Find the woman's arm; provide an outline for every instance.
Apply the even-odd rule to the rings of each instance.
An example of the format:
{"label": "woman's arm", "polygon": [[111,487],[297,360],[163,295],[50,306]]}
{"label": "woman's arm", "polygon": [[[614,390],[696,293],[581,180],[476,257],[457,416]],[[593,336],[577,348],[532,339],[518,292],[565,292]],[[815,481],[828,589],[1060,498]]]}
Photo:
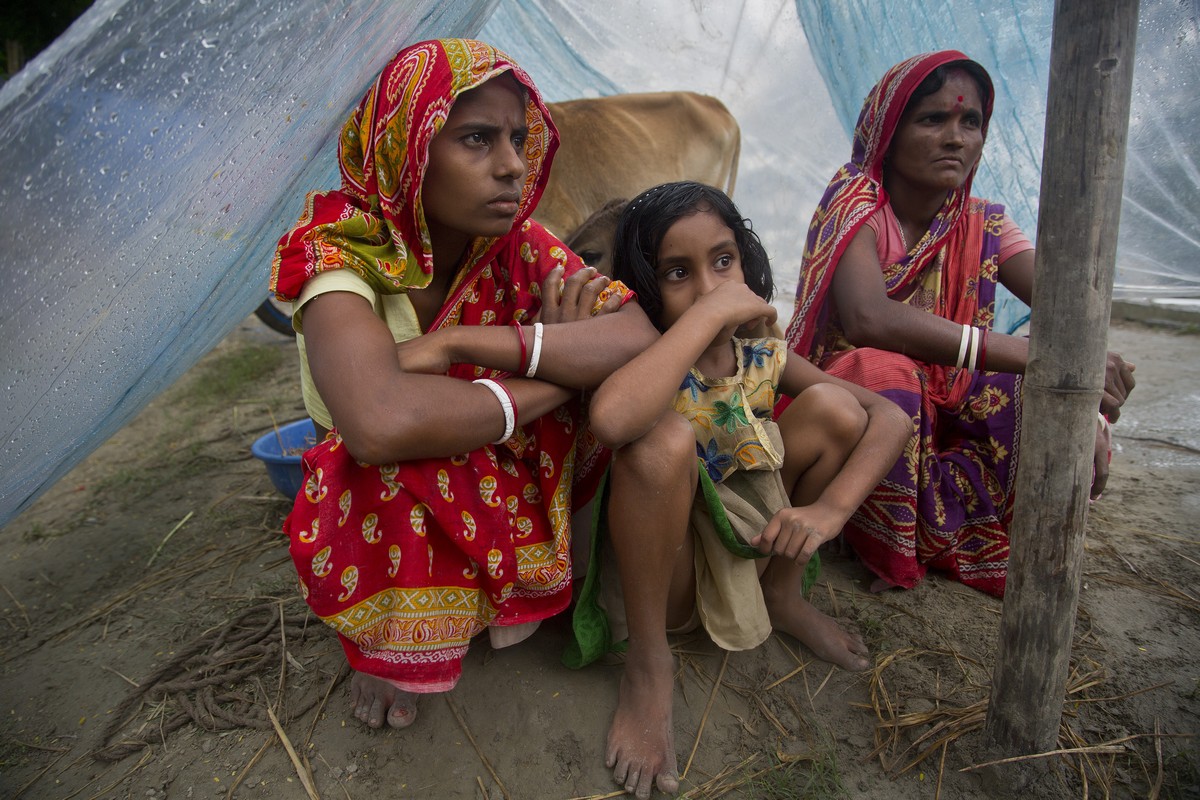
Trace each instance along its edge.
{"label": "woman's arm", "polygon": [[[504,430],[504,413],[494,394],[485,387],[442,375],[419,374],[401,370],[391,332],[363,297],[349,292],[328,292],[305,303],[304,320],[309,365],[315,383],[350,453],[368,464],[466,453],[500,437]],[[504,381],[513,395],[520,421],[528,421],[554,409],[574,393],[570,390],[537,380],[513,379]],[[515,336],[514,331],[499,329],[495,333]]]}
{"label": "woman's arm", "polygon": [[611,449],[617,449],[645,435],[671,406],[683,378],[704,352],[723,333],[729,336],[738,325],[760,317],[768,317],[774,322],[775,309],[743,284],[729,281],[702,297],[677,320],[659,339],[606,379],[594,395],[591,405],[591,427],[600,442]]}
{"label": "woman's arm", "polygon": [[[1133,374],[1135,366],[1123,360],[1120,354],[1109,351],[1106,356],[1104,389],[1099,409],[1113,422],[1120,416],[1120,410],[1135,385]],[[999,265],[998,276],[1000,282],[1019,299],[1027,305],[1032,305],[1032,295],[1034,276],[1035,250],[1026,250],[1012,256]],[[989,356],[991,347],[989,339]]]}
{"label": "woman's arm", "polygon": [[[521,352],[516,330],[503,326],[466,326],[426,335],[399,345],[365,298],[349,292],[329,292],[305,303],[304,319],[309,367],[316,385],[349,451],[362,462],[377,463],[461,454],[498,439],[504,432],[504,411],[488,388],[443,375],[449,366],[448,352],[456,341],[479,358],[462,360],[512,372],[520,368]],[[575,322],[592,311],[586,290],[587,276],[570,280],[559,297],[559,274],[551,273],[543,286],[544,297],[551,297],[559,323],[546,326],[538,377],[552,380],[505,379],[517,409],[518,423],[528,422],[556,408],[575,394],[572,386],[594,385],[651,342],[656,334],[641,309],[631,302],[618,312]],[[550,381],[562,377],[568,388]]]}
{"label": "woman's arm", "polygon": [[[538,317],[544,324],[536,375],[538,379],[577,389],[595,388],[618,367],[632,358],[658,336],[639,305],[631,301],[621,305],[619,296],[612,296],[593,316],[593,308],[600,293],[611,281],[590,268],[575,272],[560,289],[562,269],[558,267],[549,273],[542,286],[543,305]],[[455,363],[467,363],[517,374],[531,360],[535,342],[534,324],[526,324],[519,335],[512,326],[454,326],[437,330],[395,346],[404,371],[435,374],[444,373]],[[521,343],[522,337],[526,344],[523,364]]]}
{"label": "woman's arm", "polygon": [[[874,232],[864,226],[856,234],[844,252],[835,271],[831,289],[847,338],[855,347],[871,347],[901,353],[919,361],[953,366],[957,360],[962,334],[962,325],[888,297],[876,251]],[[992,332],[988,333],[986,367],[990,371],[1023,373],[1028,357],[1027,339]]]}

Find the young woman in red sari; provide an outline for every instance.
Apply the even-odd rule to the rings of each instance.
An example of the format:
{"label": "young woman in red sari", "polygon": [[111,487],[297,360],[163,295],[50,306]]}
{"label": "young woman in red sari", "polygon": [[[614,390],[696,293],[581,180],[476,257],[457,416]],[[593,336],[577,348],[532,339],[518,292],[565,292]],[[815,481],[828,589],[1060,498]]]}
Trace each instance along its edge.
{"label": "young woman in red sari", "polygon": [[306,367],[306,404],[325,437],[302,458],[307,480],[285,524],[304,596],[315,613],[337,631],[353,670],[351,700],[357,717],[372,727],[409,725],[416,716],[412,693],[444,692],[455,686],[470,638],[488,629],[497,645],[520,641],[541,620],[565,609],[571,599],[570,524],[572,510],[590,499],[607,457],[588,430],[578,396],[653,341],[657,334],[619,284],[610,285],[529,217],[545,187],[558,138],[544,104],[529,77],[502,52],[470,40],[438,40],[408,46],[389,63],[343,128],[339,149],[342,189],[310,194],[298,225],[280,240],[272,268],[272,288],[281,299],[292,300]]}
{"label": "young woman in red sari", "polygon": [[[955,50],[915,56],[892,67],[867,96],[855,130],[852,158],[832,179],[810,225],[793,319],[786,335],[790,347],[833,374],[872,389],[899,404],[913,419],[913,434],[899,461],[844,529],[844,537],[878,579],[873,588],[914,587],[931,566],[966,584],[998,596],[1004,591],[1019,439],[1021,379],[1028,357],[1027,340],[992,330],[996,284],[1000,282],[1028,305],[1032,296],[1034,248],[998,205],[969,195],[992,113],[993,87],[985,69]],[[1133,383],[1132,366],[1110,352],[1101,412],[1114,422]],[[1107,420],[1098,424],[1093,498],[1098,496],[1107,478]]]}

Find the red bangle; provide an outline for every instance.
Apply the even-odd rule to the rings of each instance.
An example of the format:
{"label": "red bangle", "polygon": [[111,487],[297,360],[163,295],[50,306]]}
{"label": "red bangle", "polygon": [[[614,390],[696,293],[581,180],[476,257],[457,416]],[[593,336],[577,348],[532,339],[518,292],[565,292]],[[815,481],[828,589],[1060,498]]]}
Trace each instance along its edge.
{"label": "red bangle", "polygon": [[980,348],[977,365],[978,371],[986,371],[986,356],[988,337],[990,330],[986,326],[981,326],[981,337]]}
{"label": "red bangle", "polygon": [[524,374],[527,368],[527,346],[522,324],[515,320],[511,324],[514,326],[518,334],[520,347],[520,353],[519,368],[514,374],[519,375]]}

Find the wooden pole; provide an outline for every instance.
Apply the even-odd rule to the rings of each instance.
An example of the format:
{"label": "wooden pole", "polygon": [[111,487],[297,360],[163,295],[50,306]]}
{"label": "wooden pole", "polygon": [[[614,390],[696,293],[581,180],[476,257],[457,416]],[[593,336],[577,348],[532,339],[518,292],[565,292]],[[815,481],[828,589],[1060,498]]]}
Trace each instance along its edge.
{"label": "wooden pole", "polygon": [[989,709],[985,727],[985,747],[1011,757],[1053,748],[1061,717],[1080,582],[1095,430],[1103,385],[1134,60],[1138,0],[1056,0],[1051,53],[1029,358],[1024,381],[1021,445],[1006,592]]}

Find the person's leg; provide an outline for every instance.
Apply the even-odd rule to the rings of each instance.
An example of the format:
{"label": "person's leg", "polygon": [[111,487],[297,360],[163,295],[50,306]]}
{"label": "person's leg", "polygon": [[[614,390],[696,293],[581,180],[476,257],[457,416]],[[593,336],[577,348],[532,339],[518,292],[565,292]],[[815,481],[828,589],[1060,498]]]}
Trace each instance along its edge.
{"label": "person's leg", "polygon": [[640,798],[648,798],[654,785],[665,793],[678,791],[677,763],[673,740],[672,704],[674,664],[667,639],[666,628],[689,618],[694,600],[694,570],[688,520],[697,482],[694,433],[685,419],[669,411],[649,434],[615,453],[610,476],[609,531],[617,561],[629,630],[629,641],[617,704],[607,739],[606,760],[617,782]]}
{"label": "person's leg", "polygon": [[[785,450],[782,478],[794,507],[813,503],[843,467],[849,455],[866,431],[867,415],[850,393],[836,386],[821,384],[809,388],[796,397],[778,420]],[[846,631],[832,618],[824,614],[804,598],[802,591],[805,566],[783,556],[770,559],[761,579],[765,601],[773,627],[794,636],[821,658],[849,670],[860,671],[869,668],[868,651],[861,637]]]}

